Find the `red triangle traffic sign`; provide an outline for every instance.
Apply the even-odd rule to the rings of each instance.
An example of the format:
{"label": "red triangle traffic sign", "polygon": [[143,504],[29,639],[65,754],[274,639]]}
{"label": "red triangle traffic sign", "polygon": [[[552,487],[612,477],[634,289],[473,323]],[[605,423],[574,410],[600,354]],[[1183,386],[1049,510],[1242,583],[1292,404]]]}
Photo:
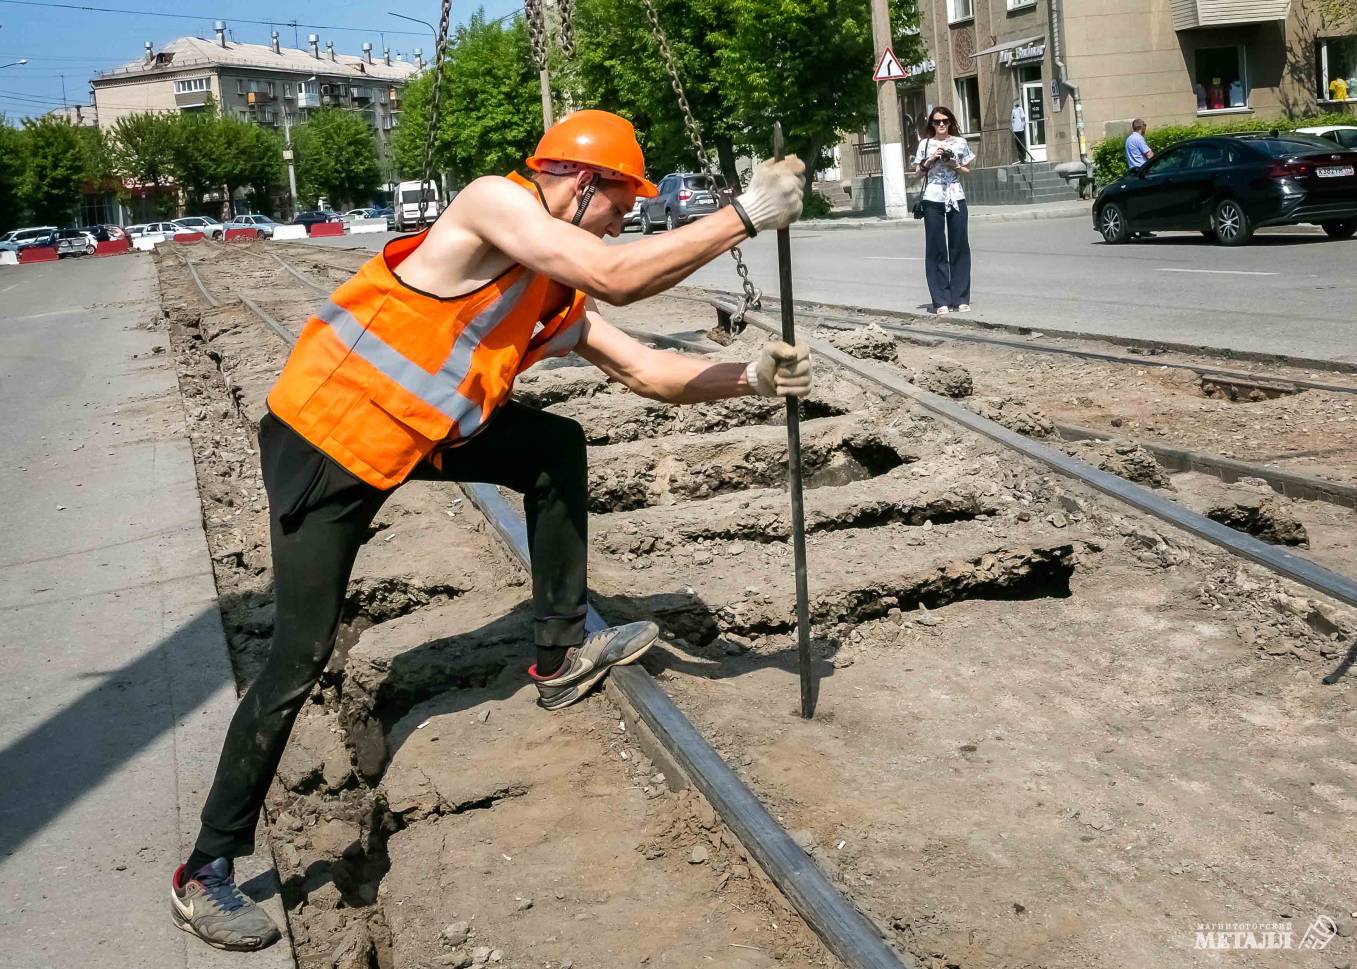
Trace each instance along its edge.
{"label": "red triangle traffic sign", "polygon": [[901,80],[907,79],[908,75],[894,54],[892,49],[888,46],[883,53],[873,75],[873,79],[878,82]]}

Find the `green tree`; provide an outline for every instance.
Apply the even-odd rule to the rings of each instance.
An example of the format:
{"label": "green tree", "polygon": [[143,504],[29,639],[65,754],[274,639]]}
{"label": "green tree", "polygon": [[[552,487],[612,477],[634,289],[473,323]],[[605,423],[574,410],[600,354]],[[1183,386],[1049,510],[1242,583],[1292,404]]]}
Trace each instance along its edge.
{"label": "green tree", "polygon": [[232,199],[238,190],[250,188],[252,212],[267,207],[274,188],[280,185],[284,174],[282,137],[246,120],[235,118],[220,118],[217,123],[216,139],[219,146],[219,165],[218,176]]}
{"label": "green tree", "polygon": [[173,117],[165,114],[141,113],[121,117],[116,121],[110,134],[110,153],[115,172],[124,179],[148,190],[153,195],[157,209],[163,215],[168,215],[174,207],[175,199],[167,190],[175,180],[175,122]]}
{"label": "green tree", "polygon": [[10,126],[0,117],[0,227],[7,229],[23,224],[27,210],[19,190],[19,184],[24,167],[24,139],[20,131]]}
{"label": "green tree", "polygon": [[[506,23],[487,20],[482,9],[454,34],[446,53],[439,124],[435,134],[435,171],[449,171],[461,185],[484,174],[503,174],[520,166],[543,134],[537,70],[532,62],[528,32],[522,17]],[[397,166],[406,179],[421,178],[432,83],[431,71],[406,88],[402,117],[392,142]]]}
{"label": "green tree", "polygon": [[[874,57],[868,0],[725,0],[734,24],[730,31],[715,39],[717,50],[716,82],[721,89],[731,93],[735,121],[740,124],[760,155],[767,155],[773,121],[782,121],[788,149],[806,161],[808,184],[827,149],[837,141],[840,132],[860,129],[874,116],[876,104],[875,83],[871,79]],[[904,64],[921,59],[919,36],[903,32],[918,21],[912,3],[893,3],[894,51]]]}
{"label": "green tree", "polygon": [[295,152],[299,194],[311,204],[320,196],[326,197],[333,208],[352,202],[367,202],[381,184],[375,136],[367,121],[357,114],[338,108],[324,108],[314,113],[310,120],[294,129],[292,139]]}
{"label": "green tree", "polygon": [[41,223],[67,224],[72,221],[79,205],[81,189],[90,179],[90,156],[87,137],[82,136],[78,129],[64,119],[45,116],[38,119],[26,119],[21,136],[23,163],[18,182],[19,193],[26,201],[35,219]]}
{"label": "green tree", "polygon": [[[697,160],[671,83],[639,0],[579,0],[575,16],[577,38],[575,62],[566,66],[564,77],[574,100],[581,106],[597,107],[623,114],[635,124],[652,173],[693,168]],[[735,117],[735,94],[718,87],[716,72],[719,40],[733,28],[730,3],[714,0],[654,0],[687,97],[708,150],[717,152],[721,169],[729,184],[739,184],[735,166],[736,152],[746,150],[746,131]]]}
{"label": "green tree", "polygon": [[222,185],[218,117],[214,109],[181,113],[173,118],[170,142],[173,175],[185,195],[189,212],[198,212],[206,194],[220,190]]}

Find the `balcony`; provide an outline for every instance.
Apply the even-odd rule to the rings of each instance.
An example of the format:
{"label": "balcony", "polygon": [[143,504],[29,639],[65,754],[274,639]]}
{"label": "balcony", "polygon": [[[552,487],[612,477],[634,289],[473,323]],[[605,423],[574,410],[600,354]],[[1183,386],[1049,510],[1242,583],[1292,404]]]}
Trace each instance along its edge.
{"label": "balcony", "polygon": [[177,107],[182,109],[204,108],[211,93],[210,91],[175,92],[175,102]]}
{"label": "balcony", "polygon": [[297,95],[297,107],[300,109],[315,109],[321,106],[320,96],[317,92],[299,91]]}
{"label": "balcony", "polygon": [[1289,15],[1292,0],[1171,0],[1170,6],[1176,31],[1254,23],[1285,21]]}
{"label": "balcony", "polygon": [[274,95],[266,91],[249,91],[247,94],[247,103],[252,106],[268,104],[272,103],[275,99]]}
{"label": "balcony", "polygon": [[372,92],[368,88],[356,87],[351,90],[351,99],[356,104],[366,104],[372,101]]}

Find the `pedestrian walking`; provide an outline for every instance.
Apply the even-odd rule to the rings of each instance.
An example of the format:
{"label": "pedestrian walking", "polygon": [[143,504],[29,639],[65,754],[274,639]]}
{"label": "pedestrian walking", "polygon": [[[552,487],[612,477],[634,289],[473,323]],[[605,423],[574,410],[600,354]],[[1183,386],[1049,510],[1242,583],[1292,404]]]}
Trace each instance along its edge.
{"label": "pedestrian walking", "polygon": [[1126,162],[1129,169],[1133,170],[1138,169],[1154,157],[1154,151],[1149,147],[1145,137],[1147,127],[1146,122],[1140,118],[1135,118],[1132,123],[1132,132],[1128,137],[1125,143]]}
{"label": "pedestrian walking", "polygon": [[1015,164],[1019,164],[1025,160],[1030,160],[1030,154],[1027,149],[1026,144],[1027,117],[1020,101],[1015,99],[1011,117],[1011,129],[1013,144],[1015,152]]}
{"label": "pedestrian walking", "polygon": [[968,238],[968,207],[959,175],[967,171],[975,156],[961,132],[954,114],[947,107],[937,107],[930,111],[915,158],[915,174],[926,179],[921,201],[926,243],[925,263],[926,275],[935,314],[944,315],[954,310],[970,312],[971,256]]}
{"label": "pedestrian walking", "polygon": [[629,623],[585,637],[588,476],[584,433],[577,422],[512,400],[515,376],[542,359],[576,353],[634,392],[675,405],[748,395],[804,397],[811,387],[807,348],[770,341],[752,361],[715,363],[643,345],[605,320],[595,300],[622,305],[662,292],[757,232],[784,228],[801,216],[805,165],[793,155],[759,164],[746,190],[719,212],[674,232],[619,248],[601,240],[619,235],[636,198],[656,196],[633,126],[617,114],[585,109],[547,130],[523,175],[481,177],[462,190],[428,230],[389,242],[310,317],[270,395],[259,433],[261,469],[269,503],[276,611],[272,651],[232,718],[191,856],[172,875],[172,913],[176,926],[217,948],[253,951],[279,939],[277,926],[234,884],[233,859],[253,852],[257,818],[296,718],[330,658],[355,557],[386,497],[407,480],[488,482],[523,493],[531,561],[536,663],[526,671],[544,709],[558,710],[579,701],[615,666],[635,662],[659,636],[654,622]]}

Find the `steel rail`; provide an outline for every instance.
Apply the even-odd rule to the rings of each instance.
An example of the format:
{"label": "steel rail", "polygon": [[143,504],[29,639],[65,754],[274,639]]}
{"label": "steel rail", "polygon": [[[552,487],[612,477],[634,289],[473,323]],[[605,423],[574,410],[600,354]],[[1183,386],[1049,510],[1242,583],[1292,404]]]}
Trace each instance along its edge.
{"label": "steel rail", "polygon": [[[1345,374],[1357,374],[1357,363],[1318,358],[1294,357],[1275,353],[1218,348],[1145,338],[1134,338],[1105,334],[1022,325],[996,323],[972,319],[962,322],[953,315],[953,325],[1021,334],[1038,331],[1055,338],[1098,342],[1121,346],[1146,348],[1158,352],[1170,352]],[[868,322],[858,317],[838,316],[833,310],[855,312],[882,318],[926,319],[906,312],[797,300],[799,311],[825,319],[839,319],[856,326]],[[980,342],[1001,339],[911,325],[893,324],[902,334]],[[669,297],[709,304],[713,298],[733,298],[728,291],[691,286],[667,293]],[[1008,341],[1015,349],[1057,353],[1083,353],[1069,348],[1043,347],[1017,341]],[[1113,362],[1133,363],[1142,366],[1172,366],[1167,363],[1150,362],[1150,358],[1122,357],[1112,354]],[[1306,382],[1307,389],[1324,389],[1339,392],[1357,392],[1352,386]],[[1225,375],[1233,373],[1222,368],[1177,364],[1183,368]],[[1244,378],[1261,376],[1247,371],[1233,371],[1237,375]],[[830,313],[820,309],[829,306]]]}
{"label": "steel rail", "polygon": [[[908,954],[900,955],[887,946],[880,931],[840,892],[711,746],[643,668],[633,665],[612,669],[610,677],[644,723],[809,926],[849,969],[922,969]],[[485,484],[458,483],[460,488],[491,524],[524,570],[531,568],[525,521],[505,501],[496,487]],[[241,296],[241,301],[278,337],[291,346],[297,339],[250,299]],[[608,625],[591,605],[586,615],[586,631],[594,634]],[[210,303],[213,299],[199,280],[199,288]]]}
{"label": "steel rail", "polygon": [[[975,413],[952,400],[924,390],[870,362],[855,358],[817,339],[807,339],[814,352],[851,373],[897,395],[911,398],[926,410],[1022,454],[1130,506],[1180,528],[1219,547],[1350,606],[1357,606],[1357,581],[1209,519],[1124,478],[1093,467],[1054,448],[1035,441]],[[746,322],[772,334],[780,333],[780,326],[760,311],[747,311]],[[714,297],[709,302],[720,312],[731,313],[736,305],[730,298]]]}
{"label": "steel rail", "polygon": [[[648,727],[810,927],[845,965],[858,969],[917,969],[918,965],[910,956],[899,956],[886,945],[876,927],[832,885],[810,857],[795,842],[643,668],[635,665],[613,668],[609,676]],[[463,484],[462,489],[501,536],[524,569],[529,568],[530,560],[525,523],[491,484]],[[589,606],[585,629],[592,634],[606,627],[606,622]]]}

